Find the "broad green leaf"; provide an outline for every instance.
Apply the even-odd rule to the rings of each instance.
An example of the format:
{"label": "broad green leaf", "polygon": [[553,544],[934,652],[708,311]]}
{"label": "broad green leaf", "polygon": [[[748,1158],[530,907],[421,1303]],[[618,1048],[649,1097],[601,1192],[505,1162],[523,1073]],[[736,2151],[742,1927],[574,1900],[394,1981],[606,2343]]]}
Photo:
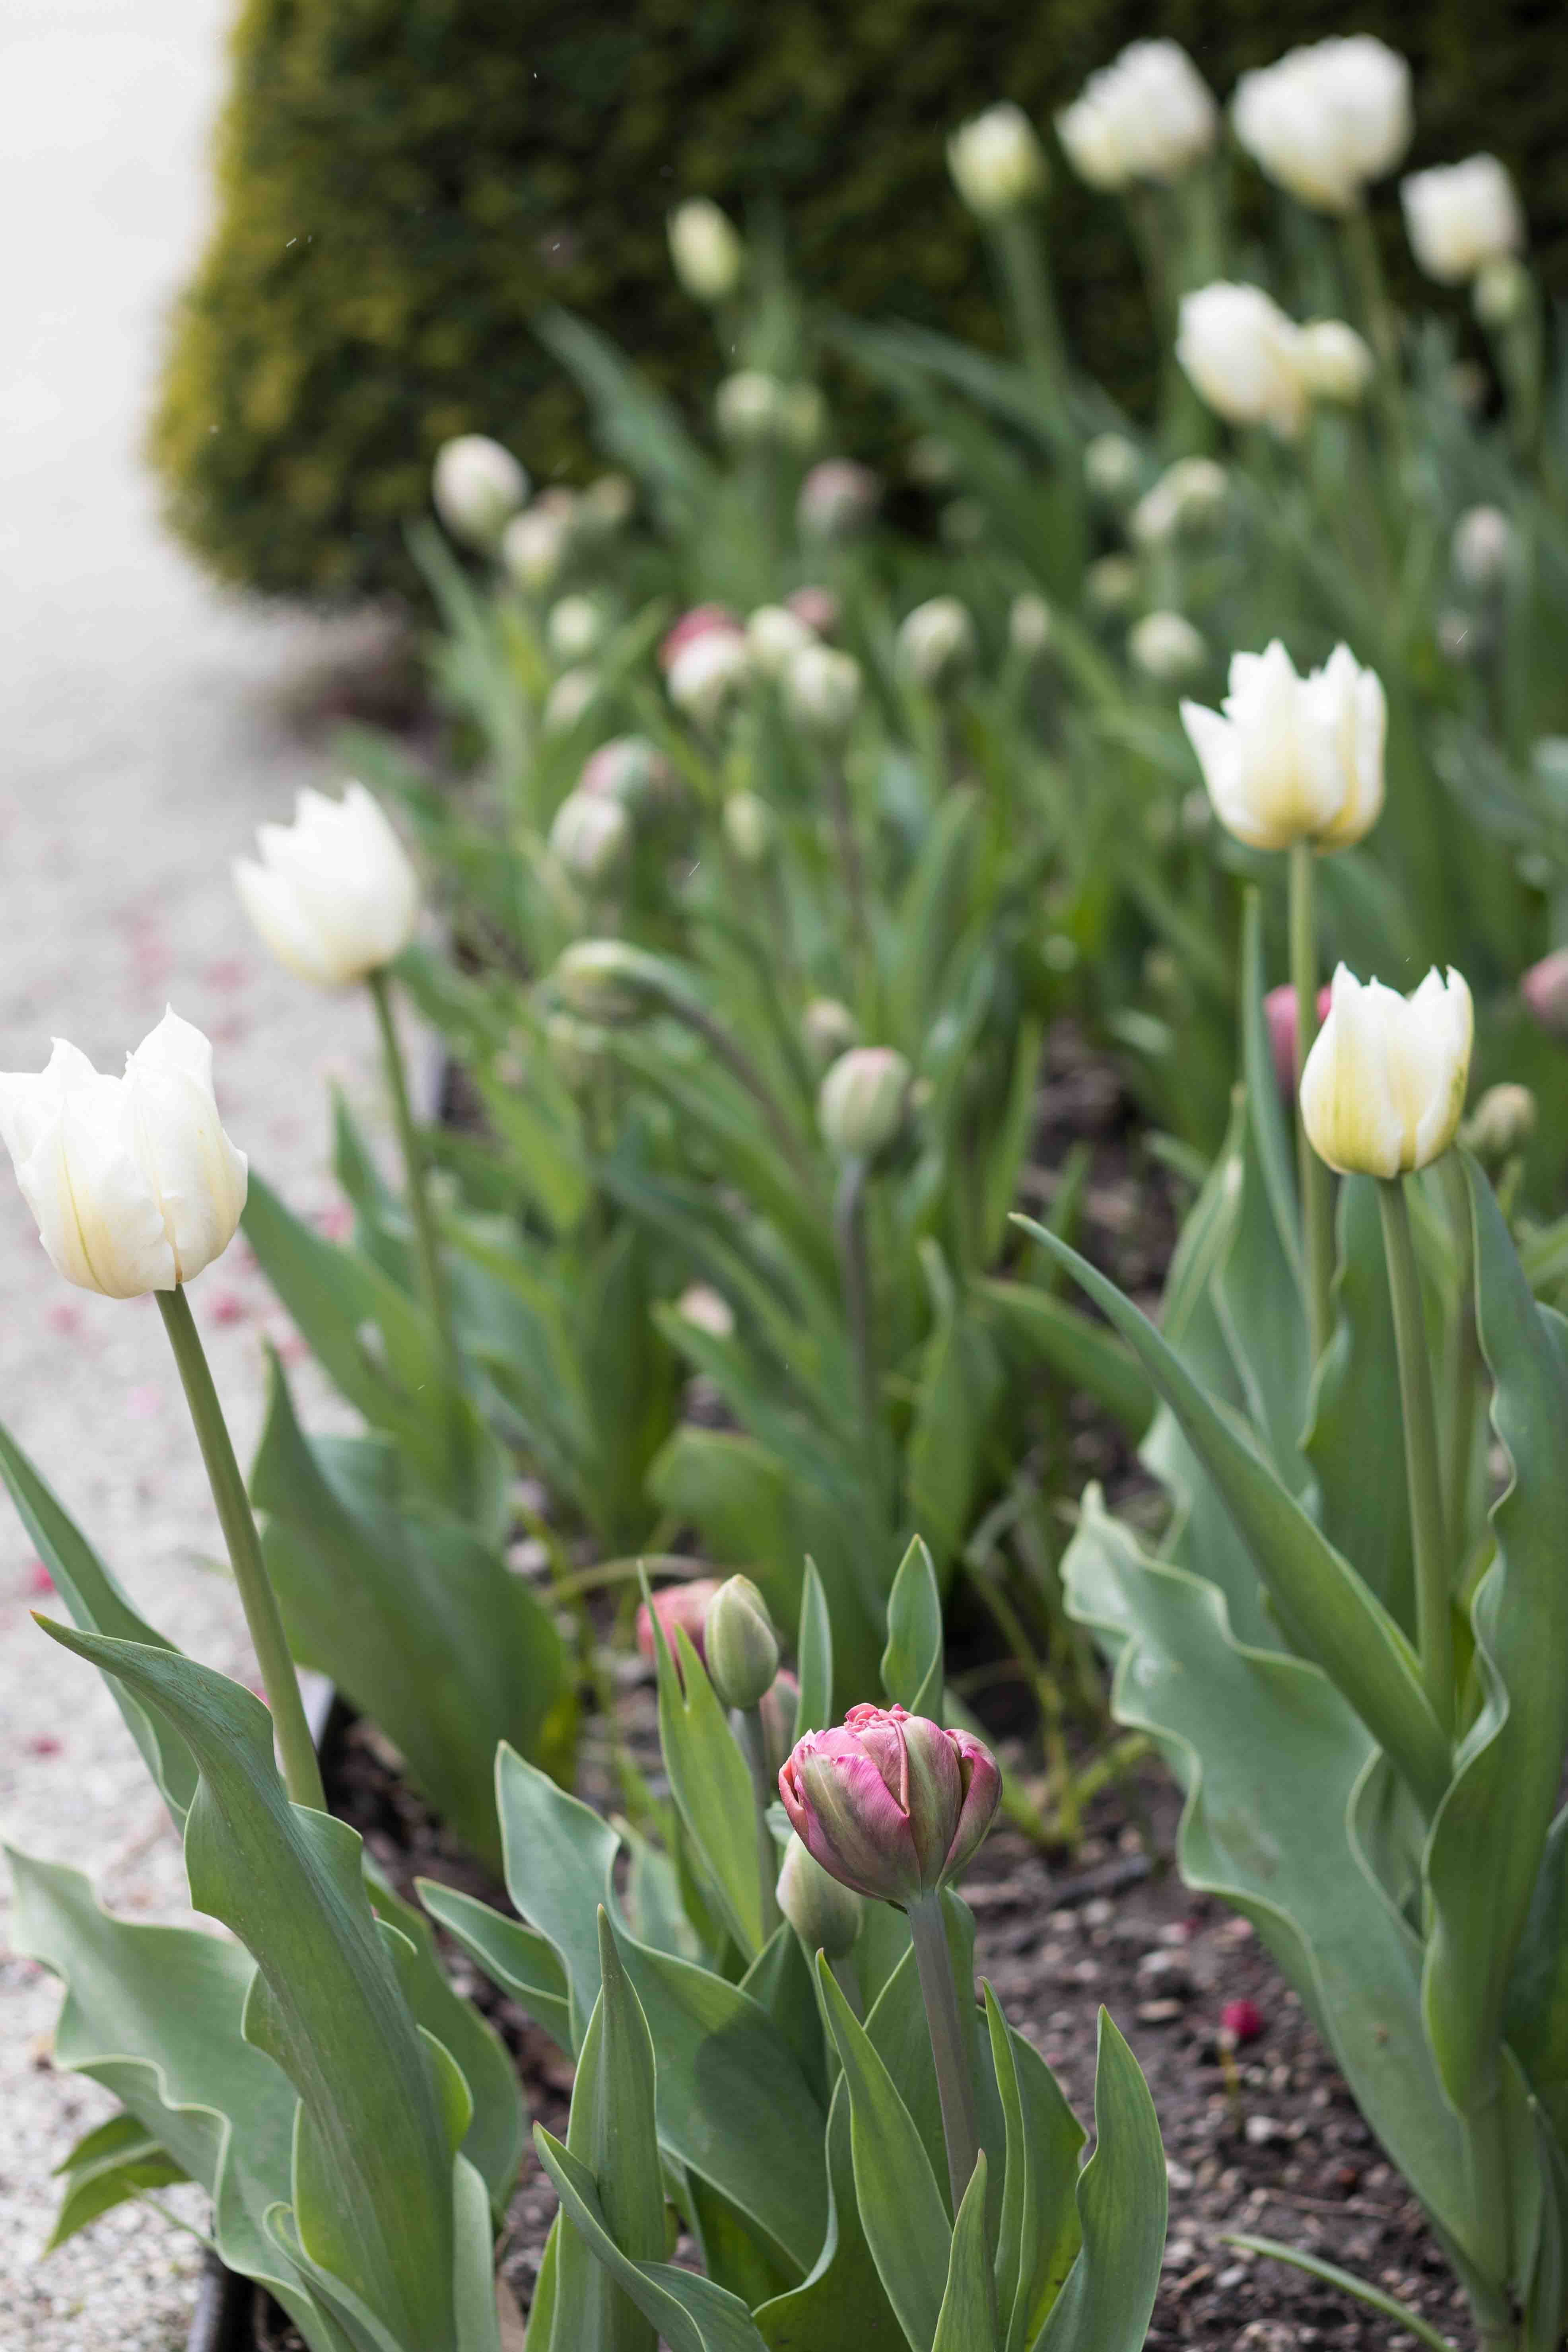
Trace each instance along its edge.
{"label": "broad green leaf", "polygon": [[[570,2004],[572,2045],[578,2050],[599,1990],[597,1916],[621,1843],[616,1832],[588,1806],[567,1793],[510,1747],[503,1745],[496,1759],[497,1809],[500,1822],[507,1890],[521,1916],[553,1947],[564,1974]],[[522,1972],[526,1979],[535,1963],[531,1956]]]}
{"label": "broad green leaf", "polygon": [[1079,2155],[1085,2135],[1049,2069],[1032,2045],[1007,2023],[988,1984],[984,1989],[992,2060],[1005,2121],[1005,2166],[995,2276],[1003,2352],[1028,2352],[1077,2256],[1081,2238],[1076,2194]]}
{"label": "broad green leaf", "polygon": [[816,1962],[824,2002],[849,2091],[855,2186],[861,2222],[886,2294],[914,2352],[931,2352],[946,2284],[952,2233],[946,2205],[918,2130],[885,2064],[846,2000],[822,1955]]}
{"label": "broad green leaf", "polygon": [[[452,2154],[432,2065],[399,1985],[391,1953],[365,1897],[359,1836],[331,1817],[289,1804],[273,1762],[271,1716],[251,1694],[210,1670],[168,1652],[47,1625],[61,1644],[120,1678],[185,1738],[201,1774],[187,1820],[184,1850],[193,1905],[229,1925],[257,1963],[245,2007],[245,2032],[289,2076],[301,2104],[293,2159],[293,2202],[300,2242],[310,2259],[363,2299],[396,2340],[438,2342],[453,2331]],[[345,2177],[358,2184],[352,2200],[341,2193]]]}
{"label": "broad green leaf", "polygon": [[713,2284],[739,2298],[750,2311],[777,2296],[792,2284],[797,2273],[796,2265],[783,2262],[776,2250],[731,2200],[699,2173],[687,2171],[684,2183],[689,2209],[689,2221],[703,2271]]}
{"label": "broad green leaf", "polygon": [[643,1590],[655,1641],[659,1740],[673,1798],[723,1907],[730,1929],[748,1959],[755,1958],[764,1940],[756,1819],[750,1772],[700,1660],[682,1628],[676,1628],[677,1657],[672,1658],[644,1576]]}
{"label": "broad green leaf", "polygon": [[422,1901],[432,1919],[457,1941],[492,1981],[516,2001],[527,2016],[553,2040],[565,2056],[573,2055],[574,2042],[566,1974],[553,1944],[544,1936],[490,1908],[477,1897],[423,1878],[416,1883]]}
{"label": "broad green leaf", "polygon": [[571,1688],[563,1645],[553,1619],[527,1584],[462,1522],[431,1507],[413,1510],[400,1477],[400,1455],[383,1437],[309,1439],[300,1428],[281,1368],[273,1360],[267,1423],[250,1480],[252,1499],[263,1517],[263,1547],[295,1657],[327,1675],[385,1731],[407,1761],[411,1776],[474,1850],[495,1864],[500,1860],[493,1797],[494,1757],[502,1740],[560,1768],[571,1753]]}
{"label": "broad green leaf", "polygon": [[826,1594],[814,1560],[808,1555],[804,1563],[796,1645],[797,1701],[792,1738],[796,1741],[807,1731],[827,1727],[834,1715],[833,1632]]}
{"label": "broad green leaf", "polygon": [[607,2228],[595,2176],[541,2126],[535,2126],[534,2139],[540,2160],[559,2196],[563,2213],[672,2352],[766,2352],[744,2303],[700,2275],[663,2263],[635,2263],[623,2253]]}
{"label": "broad green leaf", "polygon": [[574,2226],[558,2208],[547,2237],[527,2321],[523,2352],[550,2352],[555,2305],[555,2284],[561,2242],[567,2229]]}
{"label": "broad green leaf", "polygon": [[1568,1580],[1563,1574],[1563,1532],[1568,1527],[1568,1376],[1521,1270],[1492,1190],[1476,1162],[1466,1154],[1475,1240],[1478,1334],[1493,1385],[1490,1423],[1511,1466],[1510,1485],[1490,1513],[1498,1552],[1479,1590],[1470,1614],[1485,1703],[1460,1747],[1451,1790],[1435,1823],[1427,1858],[1436,1914],[1426,1958],[1424,1996],[1427,2025],[1446,2090],[1461,2111],[1498,2095],[1498,2047],[1508,1989],[1557,1802],[1568,1736]]}
{"label": "broad green leaf", "polygon": [[882,1685],[889,1703],[905,1706],[909,1712],[940,1721],[944,1675],[944,1654],[942,1603],[934,1568],[925,1544],[918,1535],[911,1538],[896,1575],[888,1604],[888,1635],[880,1664]]}
{"label": "broad green leaf", "polygon": [[495,2269],[495,2216],[483,2175],[461,2152],[454,2160],[454,2305],[457,2352],[502,2352]]}
{"label": "broad green leaf", "polygon": [[123,2110],[86,2135],[54,2169],[54,2177],[64,2179],[61,2203],[50,2235],[41,2252],[47,2255],[82,2228],[119,2204],[148,2191],[186,2180],[188,2175],[134,2116]]}
{"label": "broad green leaf", "polygon": [[1159,1332],[1095,1269],[1029,1220],[1019,1220],[1069,1271],[1131,1345],[1220,1490],[1288,1628],[1344,1693],[1428,1811],[1435,1811],[1448,1785],[1448,1745],[1420,1685],[1414,1653],[1396,1623],[1256,1452],[1247,1433],[1213,1404]]}
{"label": "broad green leaf", "polygon": [[855,2188],[848,2088],[841,2074],[831,2104],[826,2146],[828,2188],[828,2216],[826,2235],[815,2267],[801,2285],[761,2306],[752,2316],[771,2352],[866,2352],[866,2347],[892,2340],[896,2323],[864,2232]]}
{"label": "broad green leaf", "polygon": [[1034,1285],[998,1278],[975,1281],[972,1290],[1013,1330],[1045,1360],[1050,1370],[1074,1391],[1086,1393],[1105,1408],[1135,1442],[1143,1436],[1154,1413],[1154,1392],[1131,1351],[1112,1333],[1066,1301]]}
{"label": "broad green leaf", "polygon": [[1304,1494],[1310,1481],[1300,1444],[1307,1415],[1310,1364],[1310,1345],[1298,1278],[1283,1245],[1259,1156],[1257,1119],[1249,1118],[1244,1128],[1240,1158],[1241,1190],[1227,1249],[1212,1285],[1213,1303],[1240,1382],[1249,1420],[1283,1486],[1295,1496]]}
{"label": "broad green leaf", "polygon": [[[826,2074],[821,2017],[816,1993],[814,1969],[801,1941],[788,1923],[782,1921],[742,1979],[742,1987],[766,2012],[794,2053],[803,2074],[822,2111],[827,2111],[830,2085]],[[751,2298],[754,2303],[764,2299],[760,2294]]]}
{"label": "broad green leaf", "polygon": [[[174,1649],[163,1634],[142,1619],[27,1456],[0,1425],[0,1470],[28,1536],[79,1628],[129,1641]],[[182,1829],[197,1781],[196,1765],[183,1739],[160,1716],[144,1708],[132,1691],[113,1679],[108,1685],[176,1827]]]}
{"label": "broad green leaf", "polygon": [[932,2352],[999,2352],[994,2289],[985,2224],[987,2174],[986,2159],[983,2150],[977,2157],[974,2171],[963,2197],[953,2228],[948,2275],[932,2345]]}
{"label": "broad green leaf", "polygon": [[1165,2163],[1154,2107],[1137,2061],[1103,2007],[1099,2014],[1095,2095],[1096,2147],[1079,2179],[1077,2191],[1082,2246],[1037,2342],[1040,2352],[1142,2352],[1157,2289],[1166,2235],[1168,2189]]}
{"label": "broad green leaf", "polygon": [[[664,2252],[664,2193],[655,2129],[655,2063],[647,2026],[616,1950],[605,1910],[597,1913],[601,1988],[580,2053],[573,2093],[567,2145],[573,2158],[595,2181],[605,2231],[633,2265],[660,2260]],[[598,2254],[593,2238],[572,2227],[558,2250],[552,2343],[562,2352],[656,2352],[656,2330]]]}

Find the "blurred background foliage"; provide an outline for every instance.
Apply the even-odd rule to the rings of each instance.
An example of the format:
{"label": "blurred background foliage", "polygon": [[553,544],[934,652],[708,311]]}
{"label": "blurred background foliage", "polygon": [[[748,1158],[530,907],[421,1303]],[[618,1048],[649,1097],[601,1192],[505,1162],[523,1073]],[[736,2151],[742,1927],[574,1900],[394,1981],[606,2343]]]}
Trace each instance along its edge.
{"label": "blurred background foliage", "polygon": [[[705,191],[755,226],[772,212],[785,221],[798,279],[817,301],[862,316],[904,316],[994,342],[997,316],[975,225],[952,196],[943,146],[952,123],[1005,94],[1043,124],[1122,43],[1158,30],[1184,43],[1223,100],[1240,72],[1295,43],[1352,28],[1377,33],[1411,58],[1416,94],[1415,165],[1491,146],[1530,192],[1532,247],[1549,289],[1568,284],[1568,158],[1559,135],[1562,0],[1366,0],[1350,16],[1334,0],[1039,0],[1026,11],[1002,0],[625,0],[615,9],[558,0],[246,0],[233,36],[233,90],[219,132],[217,217],[209,246],[176,315],[151,443],[174,528],[215,573],[261,592],[331,599],[416,590],[403,521],[426,504],[429,463],[442,439],[470,428],[494,433],[544,478],[574,471],[586,456],[579,395],[530,331],[542,305],[564,306],[605,327],[677,397],[693,375],[707,383],[707,323],[673,285],[665,247],[666,212],[680,197]],[[1079,358],[1136,412],[1152,394],[1156,353],[1122,209],[1079,185],[1059,160],[1048,218],[1053,252]],[[1377,205],[1396,289],[1410,270],[1390,190]],[[1261,215],[1271,198],[1253,174],[1237,173],[1237,193]],[[850,400],[844,411],[852,438],[872,420]]]}

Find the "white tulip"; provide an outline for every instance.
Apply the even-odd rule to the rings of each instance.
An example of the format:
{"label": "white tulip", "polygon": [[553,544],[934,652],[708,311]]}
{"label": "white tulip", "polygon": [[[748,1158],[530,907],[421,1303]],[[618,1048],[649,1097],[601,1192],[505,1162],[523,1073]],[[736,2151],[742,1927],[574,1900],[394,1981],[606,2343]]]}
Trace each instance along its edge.
{"label": "white tulip", "polygon": [[561,599],[550,611],[546,624],[546,637],[552,652],[561,661],[571,664],[584,661],[599,648],[607,631],[604,614],[591,597],[576,594]]}
{"label": "white tulip", "polygon": [[1085,446],[1083,460],[1085,480],[1097,495],[1113,500],[1123,499],[1137,486],[1143,464],[1137,446],[1124,435],[1108,431],[1092,437]]}
{"label": "white tulip", "polygon": [[786,666],[783,681],[784,704],[793,720],[807,734],[829,745],[843,741],[853,725],[861,697],[862,675],[859,664],[849,654],[813,642],[798,652]]}
{"label": "white tulip", "polygon": [[1293,49],[1271,67],[1241,75],[1231,107],[1236,137],[1268,177],[1311,207],[1333,213],[1346,213],[1356,204],[1366,185],[1393,169],[1408,147],[1413,127],[1410,71],[1405,60],[1371,35],[1352,35]]}
{"label": "white tulip", "polygon": [[1445,980],[1434,968],[1408,999],[1373,980],[1363,986],[1342,962],[1334,973],[1329,1014],[1308,1056],[1299,1095],[1303,1123],[1315,1152],[1335,1170],[1389,1178],[1426,1166],[1451,1145],[1462,1117],[1473,1037],[1473,1006],[1466,980],[1451,968]]}
{"label": "white tulip", "polygon": [[816,642],[815,632],[795,614],[784,605],[773,604],[759,607],[749,615],[746,625],[746,642],[753,665],[762,675],[774,680],[781,679],[794,656]]}
{"label": "white tulip", "polygon": [[1309,392],[1314,397],[1350,406],[1360,403],[1373,375],[1375,363],[1370,347],[1354,329],[1341,320],[1324,320],[1306,323],[1300,331],[1300,360],[1301,372]]}
{"label": "white tulip", "polygon": [[633,828],[628,814],[620,800],[578,787],[560,804],[551,827],[549,844],[552,852],[575,880],[592,889],[605,884],[622,866],[631,847]]}
{"label": "white tulip", "polygon": [[742,789],[728,795],[721,809],[721,820],[728,845],[743,866],[755,867],[763,864],[771,852],[777,832],[773,812],[767,803],[755,793]]}
{"label": "white tulip", "polygon": [[1292,438],[1300,432],[1307,414],[1307,385],[1302,367],[1301,332],[1264,290],[1253,285],[1218,281],[1182,297],[1175,357],[1201,398],[1222,417],[1234,424],[1265,425],[1280,438]]}
{"label": "white tulip", "polygon": [[784,387],[772,375],[761,370],[744,369],[724,378],[718,386],[714,404],[715,420],[721,437],[735,448],[757,447],[777,437],[783,426],[784,413]]}
{"label": "white tulip", "polygon": [[688,1286],[675,1302],[675,1313],[694,1328],[721,1340],[732,1338],[735,1328],[734,1312],[721,1293],[707,1284],[695,1283]]}
{"label": "white tulip", "polygon": [[1510,175],[1498,158],[1485,152],[1447,167],[1434,167],[1408,176],[1401,183],[1400,194],[1410,244],[1421,270],[1440,284],[1468,282],[1488,266],[1520,251],[1524,242],[1524,220]]}
{"label": "white tulip", "polygon": [[917,683],[933,691],[951,681],[973,662],[976,649],[973,624],[965,606],[955,597],[944,595],[932,598],[911,610],[900,625],[897,635],[898,657],[902,667]]}
{"label": "white tulip", "polygon": [[1202,635],[1185,616],[1174,611],[1156,610],[1142,616],[1129,633],[1128,650],[1133,664],[1154,680],[1168,683],[1185,677],[1201,666],[1206,656],[1206,644]]}
{"label": "white tulip", "polygon": [[1044,152],[1028,117],[1015,104],[1006,100],[992,106],[954,131],[948,142],[949,167],[959,195],[967,207],[980,219],[997,219],[1042,196],[1048,183],[1048,168]]}
{"label": "white tulip", "polygon": [[718,204],[705,197],[688,199],[670,214],[667,226],[672,263],[681,288],[695,299],[710,307],[724,302],[735,292],[744,268],[744,247],[733,226]]}
{"label": "white tulip", "polygon": [[1131,536],[1140,547],[1164,544],[1184,528],[1210,521],[1222,509],[1228,492],[1228,478],[1224,467],[1211,459],[1194,457],[1174,461],[1135,507],[1130,520]]}
{"label": "white tulip", "polygon": [[667,673],[667,688],[672,703],[700,726],[712,727],[733,698],[742,690],[751,674],[752,661],[744,635],[737,629],[714,626],[686,641],[674,655]]}
{"label": "white tulip", "polygon": [[1174,41],[1164,38],[1138,40],[1123,49],[1111,65],[1091,75],[1079,99],[1057,117],[1057,130],[1074,169],[1089,184],[1102,189],[1119,189],[1136,178],[1170,184],[1213,147],[1219,116],[1213,96],[1187,53]]}
{"label": "white tulip", "polygon": [[801,486],[796,507],[797,526],[803,537],[836,543],[858,537],[873,520],[881,498],[881,480],[868,467],[851,459],[827,458],[810,468]]}
{"label": "white tulip", "polygon": [[212,1047],[205,1035],[170,1011],[128,1058],[122,1078],[100,1076],[79,1049],[58,1038],[42,1074],[0,1074],[0,1135],[10,1153],[19,1185],[56,1270],[75,1286],[122,1299],[190,1281],[226,1249],[236,1229],[247,1196],[247,1163],[222,1129],[212,1087]]}
{"label": "white tulip", "polygon": [[497,442],[481,434],[468,434],[446,441],[437,454],[432,475],[432,499],[442,521],[452,536],[485,551],[493,549],[505,525],[521,506],[530,490],[527,474],[513,456]]}
{"label": "white tulip", "polygon": [[1326,851],[1353,845],[1368,833],[1383,809],[1386,703],[1381,681],[1341,644],[1322,668],[1300,678],[1278,639],[1262,655],[1238,654],[1231,661],[1227,693],[1220,712],[1184,701],[1180,716],[1199,762],[1215,814],[1235,836],[1257,849],[1281,849],[1306,839]]}
{"label": "white tulip", "polygon": [[1049,647],[1053,632],[1051,610],[1046,600],[1037,593],[1026,591],[1015,597],[1009,608],[1008,624],[1009,643],[1015,654],[1026,661],[1037,660]]}
{"label": "white tulip", "polygon": [[536,593],[548,590],[565,564],[574,528],[573,502],[569,494],[562,500],[542,499],[509,521],[500,536],[500,551],[504,569],[518,584]]}
{"label": "white tulip", "polygon": [[363,785],[351,782],[339,803],[308,788],[299,793],[293,825],[264,824],[258,830],[259,861],[236,860],[232,872],[242,904],[258,935],[286,969],[316,986],[337,987],[359,982],[395,959],[413,936],[420,910],[416,873],[382,809]]}
{"label": "white tulip", "polygon": [[839,1157],[873,1160],[894,1140],[904,1122],[910,1081],[910,1065],[897,1050],[883,1046],[854,1046],[831,1066],[822,1082],[818,1097],[818,1126],[830,1149]]}
{"label": "white tulip", "polygon": [[1513,528],[1507,515],[1495,506],[1482,505],[1468,509],[1457,521],[1451,541],[1450,557],[1454,573],[1467,587],[1484,592],[1495,589],[1505,580],[1515,546]]}

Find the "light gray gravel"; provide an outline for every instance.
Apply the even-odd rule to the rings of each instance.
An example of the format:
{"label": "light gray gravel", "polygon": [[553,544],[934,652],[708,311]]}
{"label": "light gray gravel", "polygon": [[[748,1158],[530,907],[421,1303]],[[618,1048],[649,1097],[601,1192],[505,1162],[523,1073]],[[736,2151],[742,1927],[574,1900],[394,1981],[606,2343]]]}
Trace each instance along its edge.
{"label": "light gray gravel", "polygon": [[[325,1080],[331,1071],[378,1117],[371,1022],[359,1003],[316,998],[273,970],[242,927],[227,881],[227,860],[323,763],[289,728],[305,677],[342,647],[316,625],[260,617],[214,594],[156,531],[153,491],[136,462],[162,309],[194,255],[206,203],[203,148],[218,90],[227,6],[217,0],[10,0],[0,15],[0,218],[5,219],[0,420],[0,1069],[40,1068],[58,1032],[112,1070],[172,1003],[216,1040],[219,1099],[230,1134],[302,1210],[331,1218]],[[0,1412],[152,1618],[198,1656],[249,1680],[254,1673],[237,1606],[226,1579],[202,1565],[220,1549],[217,1531],[155,1307],[75,1293],[54,1276],[0,1154]],[[58,1989],[5,1946],[7,1880],[0,1870],[0,2333],[6,2352],[154,2352],[184,2342],[200,2252],[192,2238],[142,2208],[107,2217],[39,2267],[55,2197],[46,2173],[110,2104],[95,2086],[55,2074],[48,2054]],[[21,1847],[88,1869],[109,1905],[144,1918],[183,1915],[182,1859],[118,1716],[96,1677],[38,1634],[26,1612],[48,1602],[18,1520],[0,1499],[0,1826]],[[239,1244],[193,1286],[192,1298],[246,1460],[259,1420],[261,1335],[289,1342],[287,1327]],[[308,1379],[300,1393],[310,1419],[328,1410]]]}

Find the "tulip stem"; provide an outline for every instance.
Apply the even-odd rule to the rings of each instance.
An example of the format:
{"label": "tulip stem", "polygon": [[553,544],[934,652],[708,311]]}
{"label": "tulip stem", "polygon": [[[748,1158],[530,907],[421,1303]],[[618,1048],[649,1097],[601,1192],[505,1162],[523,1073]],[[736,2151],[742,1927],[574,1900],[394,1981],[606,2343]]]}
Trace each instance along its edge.
{"label": "tulip stem", "polygon": [[328,1810],[318,1763],[275,1593],[267,1569],[247,1491],[184,1288],[155,1292],[191,1413],[272,1716],[288,1794],[293,1802],[322,1811]]}
{"label": "tulip stem", "polygon": [[766,1735],[759,1706],[738,1711],[742,1731],[742,1743],[750,1772],[756,1824],[763,1941],[766,1943],[780,1925],[782,1915],[777,1902],[778,1857],[768,1819],[768,1806],[774,1792],[768,1771]]}
{"label": "tulip stem", "polygon": [[1020,353],[1039,398],[1045,419],[1055,434],[1065,434],[1068,428],[1066,392],[1066,350],[1049,275],[1049,264],[1035,218],[1021,206],[1003,214],[994,223],[994,242]]}
{"label": "tulip stem", "polygon": [[979,2145],[972,2074],[939,1893],[931,1892],[909,1906],[908,1916],[933,2055],[948,2160],[952,2211],[956,2215],[974,2168]]}
{"label": "tulip stem", "polygon": [[460,1385],[459,1360],[440,1261],[437,1234],[427,1188],[426,1158],[414,1118],[386,972],[384,967],[369,973],[368,982],[381,1034],[384,1063],[405,1171],[407,1203],[415,1237],[421,1287],[444,1352],[453,1386]]}
{"label": "tulip stem", "polygon": [[1296,1120],[1311,1364],[1320,1361],[1331,1332],[1331,1285],[1333,1268],[1332,1199],[1330,1172],[1310,1144],[1300,1107],[1300,1081],[1317,1031],[1317,959],[1313,901],[1313,852],[1310,843],[1299,840],[1289,847],[1289,914],[1290,968],[1296,1003]]}
{"label": "tulip stem", "polygon": [[1439,1725],[1451,1737],[1454,1723],[1454,1658],[1449,1560],[1445,1531],[1433,1397],[1424,1308],[1402,1177],[1377,1180],[1396,1342],[1415,1573],[1417,1633],[1423,1683]]}

